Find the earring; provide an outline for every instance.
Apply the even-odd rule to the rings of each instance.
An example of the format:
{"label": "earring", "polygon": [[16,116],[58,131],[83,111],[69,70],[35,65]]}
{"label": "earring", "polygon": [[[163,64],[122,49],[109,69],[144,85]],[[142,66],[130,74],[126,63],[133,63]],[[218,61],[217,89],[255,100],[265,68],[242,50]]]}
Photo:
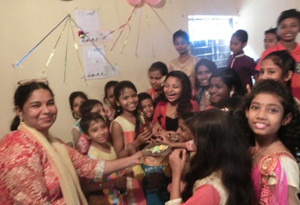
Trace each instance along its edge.
{"label": "earring", "polygon": [[234,90],[230,91],[230,96],[231,98],[234,94],[234,91],[232,91]]}
{"label": "earring", "polygon": [[19,122],[20,120],[19,126],[22,125],[23,125],[23,121],[22,117],[19,117]]}

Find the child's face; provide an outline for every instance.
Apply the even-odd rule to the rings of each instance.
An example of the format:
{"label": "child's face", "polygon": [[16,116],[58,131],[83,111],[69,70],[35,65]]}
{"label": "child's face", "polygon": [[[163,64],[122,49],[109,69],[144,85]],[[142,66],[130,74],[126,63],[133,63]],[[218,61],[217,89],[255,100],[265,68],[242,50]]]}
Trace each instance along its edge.
{"label": "child's face", "polygon": [[74,98],[73,104],[72,111],[73,112],[75,116],[80,116],[80,112],[79,109],[81,105],[85,100],[85,99],[80,97],[79,95],[78,97]]}
{"label": "child's face", "polygon": [[142,111],[146,118],[151,118],[153,114],[154,108],[152,99],[145,99],[141,101],[141,107]]}
{"label": "child's face", "polygon": [[190,140],[194,139],[193,134],[190,128],[189,127],[182,118],[179,118],[178,121],[178,128],[176,132],[176,134],[177,134],[179,138],[179,142],[186,142]]}
{"label": "child's face", "polygon": [[209,80],[212,74],[210,70],[204,65],[200,65],[197,69],[196,75],[197,79],[201,86],[208,86],[209,84]]}
{"label": "child's face", "polygon": [[163,87],[164,93],[168,101],[172,103],[172,102],[176,102],[181,96],[182,92],[182,84],[180,80],[176,77],[171,76],[170,78],[169,76],[165,82],[164,89]]}
{"label": "child's face", "polygon": [[257,137],[258,136],[268,138],[272,137],[275,138],[279,129],[282,124],[283,120],[284,110],[283,106],[280,100],[280,97],[275,94],[265,93],[260,93],[255,96],[252,101],[248,110],[244,111],[248,120],[248,123],[251,129]]}
{"label": "child's face", "polygon": [[181,37],[178,37],[175,39],[174,46],[176,50],[180,55],[188,53],[189,49],[189,44],[185,39]]}
{"label": "child's face", "polygon": [[111,106],[114,106],[115,101],[114,90],[114,86],[112,86],[108,88],[107,93],[107,99]]}
{"label": "child's face", "polygon": [[272,33],[267,33],[266,35],[265,33],[264,44],[265,49],[272,47],[272,46],[276,45],[276,44],[278,41],[276,34]]}
{"label": "child's face", "polygon": [[281,40],[282,41],[287,42],[291,42],[295,41],[295,39],[297,35],[300,30],[299,21],[295,18],[287,18],[285,19],[279,23],[278,30],[278,34]]}
{"label": "child's face", "polygon": [[246,45],[246,43],[242,43],[236,36],[234,36],[231,38],[230,45],[230,50],[234,53],[232,54],[237,54],[239,52],[243,50],[243,49]]}
{"label": "child's face", "polygon": [[104,108],[101,104],[97,104],[92,108],[91,113],[99,113],[104,119],[105,117],[105,112]]}
{"label": "child's face", "polygon": [[99,120],[95,121],[91,121],[90,125],[88,129],[88,136],[92,141],[97,143],[102,144],[106,142],[107,142],[108,138],[108,129],[104,121],[102,120]]}
{"label": "child's face", "polygon": [[229,98],[230,97],[230,93],[231,89],[230,90],[220,77],[212,77],[210,81],[208,90],[210,95],[210,102],[214,104],[219,102],[223,99]]}
{"label": "child's face", "polygon": [[159,91],[162,87],[163,80],[163,76],[159,70],[153,70],[155,71],[150,71],[148,75],[149,75],[149,81],[152,88],[157,91],[158,89]]}
{"label": "child's face", "polygon": [[121,95],[117,101],[117,105],[121,107],[124,110],[122,111],[134,112],[136,109],[138,105],[138,97],[136,91],[131,88],[125,88],[121,93]]}
{"label": "child's face", "polygon": [[282,69],[277,65],[270,59],[266,59],[262,61],[260,71],[259,78],[258,78],[259,80],[272,79],[279,82],[284,83],[289,80],[287,76],[285,78],[283,75]]}

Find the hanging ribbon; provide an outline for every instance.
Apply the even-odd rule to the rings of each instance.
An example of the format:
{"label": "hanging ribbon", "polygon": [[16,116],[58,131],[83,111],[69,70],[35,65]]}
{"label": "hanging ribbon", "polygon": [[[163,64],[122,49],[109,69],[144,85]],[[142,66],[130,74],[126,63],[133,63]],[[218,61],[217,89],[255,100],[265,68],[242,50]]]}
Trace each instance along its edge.
{"label": "hanging ribbon", "polygon": [[149,6],[154,13],[165,27],[169,32],[172,36],[172,32],[171,31],[166,24],[159,15],[153,8],[153,7],[149,5]]}
{"label": "hanging ribbon", "polygon": [[26,54],[25,55],[19,62],[12,66],[15,68],[17,68],[30,54],[32,52],[48,37],[58,26],[68,18],[71,16],[69,14],[61,20],[46,36],[41,40]]}
{"label": "hanging ribbon", "polygon": [[[148,16],[146,16],[146,21],[147,27],[149,31],[150,34],[150,25]],[[153,58],[155,58],[155,54],[153,44],[153,40],[151,46],[152,44],[151,48],[152,46],[152,54]],[[152,40],[152,39],[151,38],[151,40]]]}
{"label": "hanging ribbon", "polygon": [[57,46],[61,38],[62,34],[63,34],[65,29],[68,22],[68,19],[65,23],[63,28],[57,40],[56,41],[56,42],[48,59],[44,67],[42,74],[44,75],[47,70],[48,67],[52,58],[53,57]]}
{"label": "hanging ribbon", "polygon": [[69,46],[68,47],[69,42],[68,44],[69,40],[69,37],[70,33],[69,35],[71,28],[72,30],[71,26],[71,22],[69,17],[68,20],[68,29],[69,27],[67,35],[66,49],[65,54],[64,71],[64,84],[66,81],[66,70],[67,66],[68,52],[68,48]]}
{"label": "hanging ribbon", "polygon": [[138,44],[139,44],[140,34],[141,23],[142,15],[142,10],[139,17],[138,31],[137,38],[136,46],[135,53],[136,57],[137,56]]}
{"label": "hanging ribbon", "polygon": [[[80,67],[83,75],[84,80],[87,86],[86,78],[84,76],[85,76],[84,71],[83,65],[81,60],[80,57],[78,46],[77,42],[76,41],[75,35],[73,29],[71,29],[72,33],[73,40],[74,44],[74,48],[75,48],[79,64],[80,64]],[[74,22],[72,18],[70,16],[70,19]]]}
{"label": "hanging ribbon", "polygon": [[[100,54],[106,61],[111,67],[115,72],[115,68],[114,67],[107,57],[102,53],[100,48],[98,47],[97,46],[94,42],[94,41],[91,40],[87,34],[86,37],[88,40],[96,49]],[[83,29],[75,22],[75,20],[70,17],[70,19],[78,29],[82,31],[84,33],[85,33]],[[72,30],[73,38],[75,39],[75,37],[73,32]],[[78,50],[78,46],[76,42],[76,46],[75,49],[77,46],[77,50]],[[105,38],[107,36],[106,34]],[[75,42],[75,40],[73,41]],[[81,65],[82,67],[82,64]]]}
{"label": "hanging ribbon", "polygon": [[101,39],[104,39],[111,34],[121,29],[121,30],[117,38],[113,44],[112,48],[111,46],[111,52],[113,49],[120,37],[126,27],[130,28],[129,25],[129,23],[137,7],[134,7],[130,15],[125,23],[116,29],[114,29],[114,30],[110,32]]}

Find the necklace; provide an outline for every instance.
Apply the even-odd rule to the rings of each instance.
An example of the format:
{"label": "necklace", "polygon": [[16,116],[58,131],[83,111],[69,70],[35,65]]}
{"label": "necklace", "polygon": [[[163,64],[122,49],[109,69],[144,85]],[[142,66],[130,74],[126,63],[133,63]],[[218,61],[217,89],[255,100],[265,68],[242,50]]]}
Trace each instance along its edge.
{"label": "necklace", "polygon": [[252,160],[253,160],[259,155],[261,155],[265,152],[271,147],[273,146],[271,145],[275,145],[274,144],[279,142],[279,140],[276,141],[272,143],[268,146],[261,149],[257,149],[256,147],[253,148],[251,152]]}

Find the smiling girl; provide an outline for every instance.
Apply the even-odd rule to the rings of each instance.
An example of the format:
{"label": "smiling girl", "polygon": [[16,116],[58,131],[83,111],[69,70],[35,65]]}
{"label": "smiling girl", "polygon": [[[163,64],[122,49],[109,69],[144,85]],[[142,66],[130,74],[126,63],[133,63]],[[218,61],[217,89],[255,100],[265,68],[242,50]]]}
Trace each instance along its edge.
{"label": "smiling girl", "polygon": [[288,88],[280,83],[270,79],[259,82],[254,86],[250,95],[247,99],[244,111],[244,119],[245,131],[248,131],[250,141],[253,145],[250,150],[252,157],[252,177],[256,191],[256,196],[261,204],[278,204],[283,205],[300,203],[296,194],[300,192],[299,187],[300,182],[299,175],[299,168],[294,156],[295,152],[300,146],[300,117],[294,100]]}
{"label": "smiling girl", "polygon": [[209,84],[209,80],[212,74],[217,68],[216,64],[212,61],[207,59],[202,59],[196,64],[195,68],[196,76],[196,83],[195,88],[196,86],[196,92],[195,101],[198,103],[200,111],[203,110],[210,104],[209,99],[209,94],[208,90]]}
{"label": "smiling girl", "polygon": [[155,123],[153,129],[154,135],[156,135],[160,129],[164,129],[168,131],[176,131],[178,127],[178,116],[186,112],[192,112],[190,111],[198,112],[199,108],[196,102],[191,99],[191,90],[190,81],[187,75],[181,71],[170,71],[166,77],[164,88],[164,93],[161,101],[156,105],[153,117],[153,123]]}
{"label": "smiling girl", "polygon": [[208,92],[209,90],[210,100],[211,106],[221,108],[231,108],[235,107],[239,100],[239,96],[243,96],[245,92],[245,90],[242,85],[240,81],[239,77],[235,71],[231,69],[227,68],[220,68],[215,71],[210,78]]}

